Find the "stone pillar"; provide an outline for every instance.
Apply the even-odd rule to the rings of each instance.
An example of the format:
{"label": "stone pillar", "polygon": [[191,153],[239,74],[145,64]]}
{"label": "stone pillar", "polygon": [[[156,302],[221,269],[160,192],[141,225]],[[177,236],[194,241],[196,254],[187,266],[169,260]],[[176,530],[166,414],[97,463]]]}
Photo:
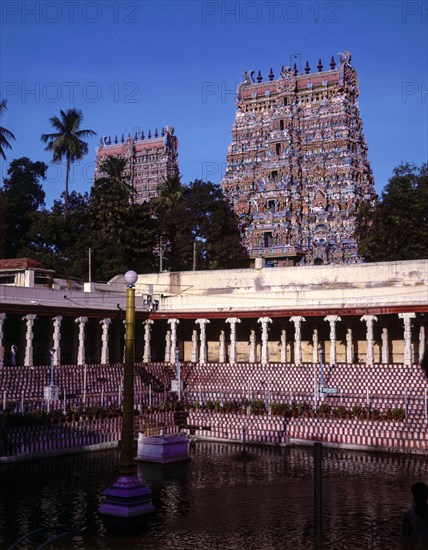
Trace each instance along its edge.
{"label": "stone pillar", "polygon": [[167,330],[165,338],[165,355],[164,359],[165,363],[170,363],[171,342],[171,331],[169,330]]}
{"label": "stone pillar", "polygon": [[[418,357],[418,361],[420,364],[424,355],[426,344],[426,336],[425,325],[421,324],[419,330],[419,340]],[[1,346],[1,341],[0,344]]]}
{"label": "stone pillar", "polygon": [[251,363],[255,363],[256,361],[256,333],[254,329],[253,328],[250,332],[249,347],[250,345],[249,352],[249,362]]}
{"label": "stone pillar", "polygon": [[200,345],[199,364],[203,365],[207,363],[207,356],[206,333],[206,326],[210,321],[207,319],[198,319],[194,322],[200,326]]}
{"label": "stone pillar", "polygon": [[230,324],[230,350],[229,363],[231,364],[235,364],[236,362],[236,324],[241,322],[242,321],[238,318],[227,318],[226,323]]}
{"label": "stone pillar", "polygon": [[84,365],[86,361],[85,355],[85,326],[88,321],[87,317],[81,316],[83,317],[76,318],[75,321],[79,326],[78,344],[77,363],[79,365]]}
{"label": "stone pillar", "polygon": [[100,362],[105,365],[109,364],[109,327],[111,323],[111,318],[104,318],[99,322],[102,327],[101,344],[102,342],[101,351],[101,358]]}
{"label": "stone pillar", "polygon": [[33,367],[33,328],[34,322],[37,317],[35,314],[29,314],[21,318],[24,321],[26,321],[26,343],[24,361],[24,366]]}
{"label": "stone pillar", "polygon": [[286,363],[287,361],[287,344],[286,331],[284,328],[281,332],[281,346],[280,357],[281,363]]}
{"label": "stone pillar", "polygon": [[389,348],[388,329],[385,327],[382,328],[381,340],[382,344],[381,351],[381,361],[384,365],[389,363]]}
{"label": "stone pillar", "polygon": [[179,324],[179,320],[174,318],[168,320],[168,324],[170,324],[171,328],[171,336],[170,357],[170,364],[175,364],[175,358],[177,343],[177,325]]}
{"label": "stone pillar", "polygon": [[53,362],[54,366],[60,365],[61,361],[61,325],[63,317],[61,316],[56,316],[52,318],[53,322],[53,349],[55,350],[53,353]]}
{"label": "stone pillar", "polygon": [[3,325],[6,318],[6,314],[4,313],[0,313],[0,367],[1,369],[4,365],[4,354],[3,335]]}
{"label": "stone pillar", "polygon": [[305,318],[300,316],[294,316],[289,319],[289,321],[294,323],[295,329],[294,352],[294,365],[301,365],[302,361],[301,335],[301,323],[305,321]]}
{"label": "stone pillar", "polygon": [[330,326],[330,356],[329,365],[336,365],[336,322],[341,321],[341,317],[332,315],[331,316],[327,316],[323,319],[329,322]]}
{"label": "stone pillar", "polygon": [[143,363],[149,363],[151,360],[151,348],[150,344],[151,334],[151,325],[153,325],[154,321],[150,319],[148,319],[144,321],[144,344],[143,359]]}
{"label": "stone pillar", "polygon": [[191,362],[196,363],[198,362],[198,339],[197,330],[193,330],[192,333],[192,343],[191,358]]}
{"label": "stone pillar", "polygon": [[312,361],[314,364],[318,364],[318,354],[319,340],[318,327],[316,323],[314,323],[313,328],[313,334],[312,338],[313,344],[312,357]]}
{"label": "stone pillar", "polygon": [[219,343],[219,362],[221,363],[225,363],[226,361],[226,349],[225,334],[224,330],[220,330]]}
{"label": "stone pillar", "polygon": [[373,322],[377,321],[377,317],[373,315],[365,315],[359,319],[366,322],[367,329],[366,336],[367,346],[366,361],[366,365],[371,366],[374,364],[374,347],[373,326]]}
{"label": "stone pillar", "polygon": [[259,318],[257,322],[261,324],[262,329],[261,342],[262,340],[261,355],[261,364],[265,366],[268,362],[268,323],[272,323],[272,319],[268,317]]}
{"label": "stone pillar", "polygon": [[349,364],[353,364],[354,359],[353,348],[353,338],[352,329],[351,327],[347,327],[346,332],[346,362]]}
{"label": "stone pillar", "polygon": [[404,327],[404,365],[412,365],[412,352],[411,345],[412,347],[411,336],[411,319],[415,318],[417,314],[409,312],[410,313],[398,313],[399,318],[403,319]]}

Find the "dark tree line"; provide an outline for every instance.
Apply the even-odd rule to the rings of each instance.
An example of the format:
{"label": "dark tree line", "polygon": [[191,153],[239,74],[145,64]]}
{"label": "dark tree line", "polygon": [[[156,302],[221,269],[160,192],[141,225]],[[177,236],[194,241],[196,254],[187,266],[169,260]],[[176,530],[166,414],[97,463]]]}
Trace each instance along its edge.
{"label": "dark tree line", "polygon": [[124,166],[121,159],[109,159],[104,168],[105,177],[96,180],[90,192],[82,194],[73,191],[67,194],[67,216],[64,217],[66,194],[55,200],[51,209],[46,208],[43,184],[48,166],[41,162],[33,162],[26,157],[11,162],[8,173],[0,189],[0,258],[30,257],[39,260],[43,266],[54,269],[57,276],[87,280],[88,274],[88,249],[92,250],[92,276],[94,280],[104,281],[130,268],[142,273],[157,271],[161,267],[168,270],[207,269],[241,267],[247,266],[246,256],[241,246],[237,218],[224,198],[219,185],[198,180],[184,186],[178,177],[168,179],[160,187],[158,196],[148,203],[138,204],[133,201],[133,189],[122,175]]}
{"label": "dark tree line", "polygon": [[[69,109],[50,119],[54,132],[40,137],[52,153],[54,162],[66,162],[65,191],[49,211],[45,206],[45,194],[42,183],[45,179],[48,166],[42,162],[33,162],[25,157],[12,161],[0,190],[0,258],[31,257],[40,261],[43,266],[54,269],[59,277],[88,279],[88,249],[92,250],[92,273],[95,280],[106,280],[131,268],[141,273],[163,270],[216,269],[248,266],[248,260],[240,241],[238,219],[223,196],[219,185],[198,180],[184,186],[178,177],[169,178],[160,186],[158,196],[148,203],[138,204],[134,201],[135,191],[124,176],[125,162],[122,158],[109,158],[104,161],[103,172],[106,176],[95,181],[90,193],[68,192],[69,166],[89,152],[84,139],[96,133],[92,130],[82,130],[83,113],[77,109]],[[428,163],[421,166],[405,163],[397,167],[378,200],[371,204],[363,202],[357,215],[356,230],[360,256],[366,261],[391,261],[428,258]],[[0,157],[6,159],[5,149],[11,149],[10,142],[16,138],[10,130],[0,126]],[[4,115],[8,104],[3,99],[0,103],[0,119]]]}
{"label": "dark tree line", "polygon": [[367,262],[384,261],[396,261],[428,258],[428,164],[417,165],[404,163],[394,169],[393,174],[376,203],[372,204],[364,203],[358,212],[357,221],[357,236],[359,244],[359,253]]}

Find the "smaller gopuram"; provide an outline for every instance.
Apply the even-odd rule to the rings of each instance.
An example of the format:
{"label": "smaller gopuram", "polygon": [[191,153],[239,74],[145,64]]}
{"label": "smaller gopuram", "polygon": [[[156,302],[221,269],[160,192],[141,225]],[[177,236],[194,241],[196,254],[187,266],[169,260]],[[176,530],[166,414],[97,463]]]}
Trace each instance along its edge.
{"label": "smaller gopuram", "polygon": [[232,131],[232,142],[228,149],[226,173],[222,181],[222,188],[239,217],[243,242],[251,258],[265,258],[267,265],[320,264],[337,264],[359,262],[357,244],[354,234],[356,212],[361,202],[375,199],[373,175],[367,157],[367,152],[357,100],[359,94],[357,74],[351,63],[351,54],[341,52],[338,67],[333,56],[326,70],[320,58],[314,73],[307,62],[302,75],[296,67],[283,67],[277,80],[271,67],[267,80],[263,81],[262,72],[245,71],[243,82],[238,86],[236,115]]}
{"label": "smaller gopuram", "polygon": [[110,156],[123,157],[126,161],[126,167],[123,175],[127,178],[127,183],[133,186],[136,191],[136,202],[143,203],[158,195],[158,186],[164,182],[166,178],[174,176],[179,173],[178,162],[178,140],[174,133],[174,126],[163,127],[159,135],[157,128],[152,136],[150,129],[146,137],[143,130],[140,134],[136,132],[134,137],[122,135],[121,139],[108,137],[101,138],[99,147],[96,152],[96,163],[94,180],[104,175],[101,169],[101,165],[104,159]]}

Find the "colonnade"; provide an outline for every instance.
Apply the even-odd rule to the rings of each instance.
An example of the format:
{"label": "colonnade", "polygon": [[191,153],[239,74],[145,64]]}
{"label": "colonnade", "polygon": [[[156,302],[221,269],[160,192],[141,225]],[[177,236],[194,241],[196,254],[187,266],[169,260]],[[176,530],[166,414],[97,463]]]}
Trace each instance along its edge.
{"label": "colonnade", "polygon": [[[225,325],[229,325],[229,346],[226,345],[226,330],[221,329],[219,333],[218,346],[218,362],[236,364],[237,352],[237,342],[236,327],[242,320],[236,317],[225,318]],[[202,364],[207,363],[207,346],[206,327],[210,320],[198,318],[195,322],[197,328],[192,330],[192,345],[190,361]],[[416,314],[411,312],[397,314],[403,323],[404,357],[404,364],[409,365],[413,362],[412,347],[411,321],[416,318]],[[274,322],[272,318],[265,316],[257,319],[257,323],[260,324],[260,364],[269,364],[269,329]],[[366,356],[364,362],[368,365],[374,365],[374,325],[379,319],[374,315],[363,315],[359,320],[366,325]],[[294,326],[293,348],[294,352],[294,364],[298,365],[302,364],[302,325],[307,319],[302,316],[293,316],[288,319]],[[335,315],[327,315],[323,320],[329,324],[329,336],[330,350],[327,362],[331,365],[337,364],[337,343],[336,328],[338,323],[342,322],[342,317]],[[180,319],[173,318],[168,320],[172,331],[167,331],[165,343],[165,362],[173,363],[175,359],[174,351],[176,343],[177,326]],[[381,354],[380,362],[387,365],[390,361],[390,341],[388,327],[384,326],[381,329]],[[353,327],[346,325],[345,346],[346,363],[352,364],[355,360]],[[312,336],[312,362],[318,362],[320,346],[318,324],[314,321]],[[257,337],[256,330],[251,329],[249,333],[248,363],[256,363],[256,358]],[[282,328],[280,338],[280,359],[282,363],[287,362],[287,330]],[[426,342],[425,325],[420,323],[418,338],[418,357],[422,358]],[[150,343],[146,340],[145,344],[149,347]],[[174,341],[170,335],[174,333]]]}
{"label": "colonnade", "polygon": [[[20,319],[25,323],[25,342],[23,366],[33,367],[33,355],[34,347],[33,343],[34,331],[34,325],[38,317],[36,314],[27,314]],[[53,365],[57,366],[61,364],[61,333],[63,316],[54,316],[52,319],[52,339],[51,354]],[[86,361],[86,336],[85,331],[88,320],[87,316],[80,316],[74,320],[78,327],[77,362],[78,365],[84,365]],[[99,321],[102,327],[101,344],[101,364],[109,364],[109,329],[111,322],[111,318],[106,318]],[[5,354],[4,343],[4,324],[7,320],[7,313],[0,313],[0,367],[3,367]]]}
{"label": "colonnade", "polygon": [[[238,317],[225,318],[224,327],[220,329],[218,339],[218,362],[233,364],[237,362],[237,327],[242,321]],[[195,327],[191,332],[191,362],[202,364],[208,363],[207,336],[207,329],[210,319],[198,317],[195,321]],[[164,362],[173,364],[176,359],[176,352],[178,341],[178,326],[181,321],[177,318],[171,318],[167,320],[168,328],[165,335]],[[403,350],[404,364],[409,365],[413,362],[412,351],[412,320],[416,318],[416,313],[409,312],[397,314],[403,325]],[[256,319],[260,329],[260,364],[269,364],[269,332],[273,324],[279,322],[267,316]],[[36,314],[29,314],[22,317],[25,327],[24,365],[32,367],[33,363],[33,334],[34,324],[37,318]],[[288,320],[294,327],[293,340],[293,362],[297,365],[302,364],[302,324],[308,320],[302,316],[292,316]],[[366,352],[365,363],[371,366],[374,362],[374,327],[379,319],[374,315],[365,315],[360,318],[366,329]],[[54,366],[61,364],[61,332],[63,316],[52,316],[52,354]],[[337,360],[337,344],[336,329],[342,318],[336,315],[328,315],[322,320],[329,324],[330,353],[327,360],[332,366]],[[81,315],[74,320],[78,327],[77,364],[82,365],[86,362],[85,351],[86,335],[85,330],[89,318]],[[149,319],[143,321],[144,337],[143,362],[148,363],[152,360],[151,345],[153,331],[160,321]],[[99,321],[101,328],[101,364],[109,364],[109,331],[112,320],[108,317]],[[382,325],[380,340],[380,361],[386,364],[390,362],[390,340],[388,327]],[[309,319],[313,321],[312,330],[312,362],[318,362],[321,343],[319,336],[319,320]],[[354,344],[353,327],[346,325],[345,347],[346,363],[352,363],[354,359]],[[248,338],[248,362],[255,363],[257,355],[257,331],[251,327]],[[285,364],[287,357],[287,331],[284,327],[285,320],[281,318],[280,342],[280,360]],[[0,367],[4,361],[4,325],[8,315],[0,312]],[[426,342],[426,334],[424,322],[420,322],[418,336],[418,357],[422,357]],[[190,339],[187,333],[186,340]]]}

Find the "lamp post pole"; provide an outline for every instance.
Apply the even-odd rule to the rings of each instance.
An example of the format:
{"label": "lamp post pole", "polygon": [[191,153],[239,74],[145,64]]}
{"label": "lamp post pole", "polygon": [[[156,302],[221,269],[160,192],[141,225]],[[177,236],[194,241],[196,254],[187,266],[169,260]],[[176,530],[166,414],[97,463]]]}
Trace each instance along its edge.
{"label": "lamp post pole", "polygon": [[139,277],[135,271],[128,271],[124,276],[127,285],[126,302],[125,337],[125,353],[123,387],[123,410],[121,440],[121,448],[119,470],[119,477],[113,486],[104,491],[105,499],[98,511],[103,514],[124,518],[133,518],[154,511],[154,507],[151,501],[151,490],[137,479],[134,458],[134,370],[135,348],[135,290],[134,285]]}
{"label": "lamp post pole", "polygon": [[134,474],[135,468],[133,457],[134,423],[134,367],[135,345],[135,291],[134,284],[132,283],[127,285],[126,298],[125,342],[124,380],[123,387],[123,412],[121,442],[120,471],[120,476],[130,476]]}

